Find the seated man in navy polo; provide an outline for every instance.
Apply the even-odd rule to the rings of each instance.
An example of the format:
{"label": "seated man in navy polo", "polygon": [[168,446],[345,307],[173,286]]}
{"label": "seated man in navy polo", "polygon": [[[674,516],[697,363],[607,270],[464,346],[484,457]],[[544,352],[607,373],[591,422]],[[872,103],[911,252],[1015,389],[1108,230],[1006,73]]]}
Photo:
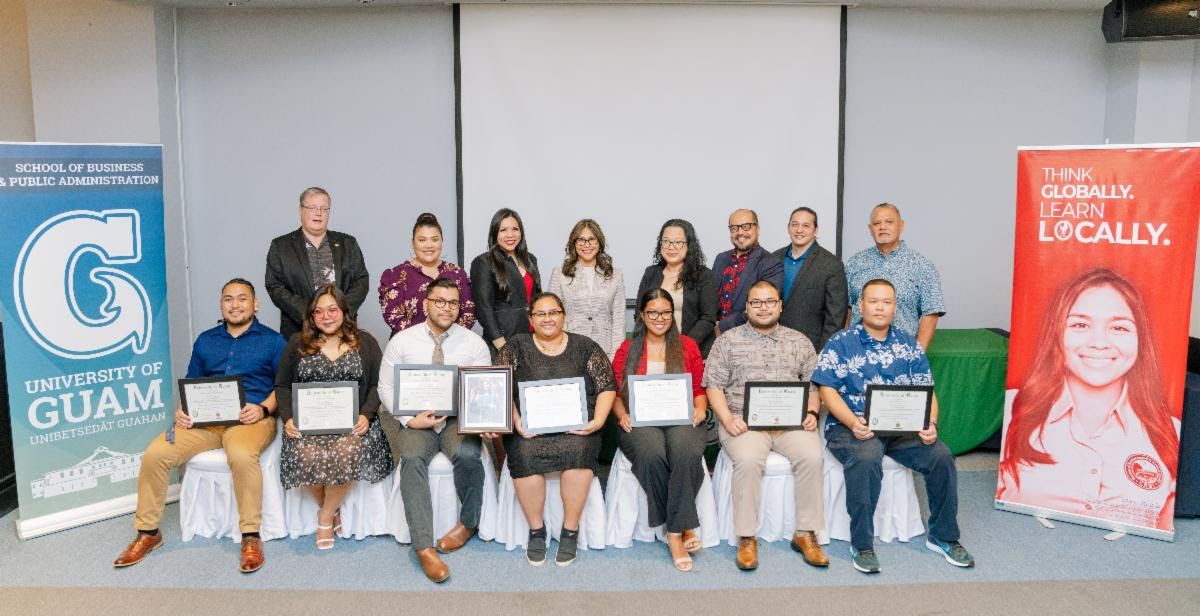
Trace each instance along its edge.
{"label": "seated man in navy polo", "polygon": [[159,527],[166,495],[170,470],[185,463],[197,453],[224,447],[230,465],[242,539],[240,571],[246,574],[257,570],[265,563],[259,533],[263,487],[259,456],[274,439],[276,433],[274,379],[285,341],[279,333],[261,324],[255,317],[257,304],[253,284],[236,277],[223,286],[220,301],[222,323],[198,335],[193,347],[186,378],[242,376],[246,402],[239,415],[240,425],[193,427],[191,419],[177,406],[175,424],[151,443],[143,455],[138,481],[138,497],[134,523],[138,535],[114,562],[114,567],[126,567],[137,563],[164,542]]}
{"label": "seated man in navy polo", "polygon": [[851,519],[851,550],[854,568],[865,573],[878,573],[881,567],[873,549],[873,517],[881,489],[883,455],[887,455],[899,463],[924,475],[930,514],[926,546],[943,555],[953,566],[968,567],[975,565],[972,556],[959,542],[960,531],[957,522],[957,473],[953,456],[945,445],[937,439],[937,400],[933,399],[929,426],[915,435],[876,436],[863,419],[867,384],[902,385],[934,385],[928,359],[914,337],[891,325],[897,308],[895,288],[887,280],[875,279],[863,284],[860,301],[861,323],[833,335],[822,350],[811,380],[820,387],[821,400],[829,410],[826,426],[826,440],[829,451],[844,467],[847,510]]}

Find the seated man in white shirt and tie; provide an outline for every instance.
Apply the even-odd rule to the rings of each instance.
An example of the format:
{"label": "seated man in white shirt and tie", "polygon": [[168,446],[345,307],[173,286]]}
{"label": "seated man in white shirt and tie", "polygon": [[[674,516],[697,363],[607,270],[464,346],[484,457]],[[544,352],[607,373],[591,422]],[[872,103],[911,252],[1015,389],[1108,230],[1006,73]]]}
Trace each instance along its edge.
{"label": "seated man in white shirt and tie", "polygon": [[[414,550],[427,577],[434,582],[444,582],[451,572],[436,554],[452,552],[462,547],[477,530],[481,510],[484,475],[481,459],[481,436],[458,435],[455,417],[435,416],[430,410],[413,416],[393,416],[392,411],[394,396],[394,366],[414,364],[487,365],[491,364],[488,346],[478,335],[456,323],[460,309],[459,288],[453,280],[440,278],[429,284],[424,301],[427,320],[394,335],[384,351],[379,376],[379,395],[386,412],[379,416],[401,476],[401,491]],[[458,523],[434,545],[432,504],[428,479],[428,464],[441,451],[452,461],[455,487],[461,506]]]}

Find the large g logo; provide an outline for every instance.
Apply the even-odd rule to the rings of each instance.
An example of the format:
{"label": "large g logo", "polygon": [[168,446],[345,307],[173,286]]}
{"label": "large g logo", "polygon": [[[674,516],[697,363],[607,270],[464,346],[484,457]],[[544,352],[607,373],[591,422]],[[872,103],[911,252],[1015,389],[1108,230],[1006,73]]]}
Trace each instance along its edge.
{"label": "large g logo", "polygon": [[96,267],[89,272],[89,279],[106,290],[105,300],[94,307],[100,318],[89,317],[78,303],[75,282],[75,269],[81,257],[90,253],[107,265],[135,263],[141,260],[140,217],[136,210],[116,209],[99,212],[80,210],[63,213],[47,220],[30,235],[19,253],[14,274],[14,295],[18,315],[29,334],[39,345],[54,354],[71,359],[84,359],[104,356],[130,346],[135,353],[144,353],[149,347],[152,324],[149,298],[141,283],[126,272],[108,267]]}

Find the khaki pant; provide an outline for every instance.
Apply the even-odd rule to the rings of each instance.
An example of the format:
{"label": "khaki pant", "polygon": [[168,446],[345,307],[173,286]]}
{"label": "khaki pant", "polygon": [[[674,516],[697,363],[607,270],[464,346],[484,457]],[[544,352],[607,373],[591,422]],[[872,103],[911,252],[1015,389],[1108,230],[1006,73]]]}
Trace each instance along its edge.
{"label": "khaki pant", "polygon": [[138,481],[138,499],[134,522],[136,530],[152,530],[158,528],[164,507],[170,470],[184,464],[195,455],[213,449],[224,448],[230,466],[239,516],[240,533],[258,532],[260,527],[263,484],[259,457],[275,438],[276,422],[275,417],[268,417],[254,424],[244,425],[176,429],[174,444],[166,442],[165,432],[154,439],[143,455]]}
{"label": "khaki pant", "polygon": [[794,480],[795,518],[795,530],[821,532],[825,527],[823,512],[823,468],[821,443],[817,433],[798,429],[770,431],[748,430],[734,438],[720,425],[719,436],[721,444],[733,464],[732,489],[733,519],[735,534],[740,537],[752,537],[757,534],[759,499],[762,479],[768,455],[773,449],[789,459]]}

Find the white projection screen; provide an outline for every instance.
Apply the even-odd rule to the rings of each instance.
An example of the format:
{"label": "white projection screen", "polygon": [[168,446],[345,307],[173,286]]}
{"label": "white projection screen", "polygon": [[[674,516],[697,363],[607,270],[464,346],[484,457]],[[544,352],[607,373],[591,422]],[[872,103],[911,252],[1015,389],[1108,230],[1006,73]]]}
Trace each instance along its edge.
{"label": "white projection screen", "polygon": [[801,204],[820,213],[820,241],[832,251],[836,245],[840,58],[840,7],[748,5],[659,5],[462,5],[460,27],[463,206],[465,261],[485,250],[488,222],[497,208],[512,207],[524,218],[530,250],[538,257],[545,284],[554,265],[561,263],[569,230],[582,217],[599,221],[616,266],[623,270],[630,299],[652,255],[657,231],[667,218],[685,218],[695,225],[708,263],[729,245],[727,214],[740,207],[754,208],[760,216],[762,245],[772,250],[787,244],[787,214]]}

